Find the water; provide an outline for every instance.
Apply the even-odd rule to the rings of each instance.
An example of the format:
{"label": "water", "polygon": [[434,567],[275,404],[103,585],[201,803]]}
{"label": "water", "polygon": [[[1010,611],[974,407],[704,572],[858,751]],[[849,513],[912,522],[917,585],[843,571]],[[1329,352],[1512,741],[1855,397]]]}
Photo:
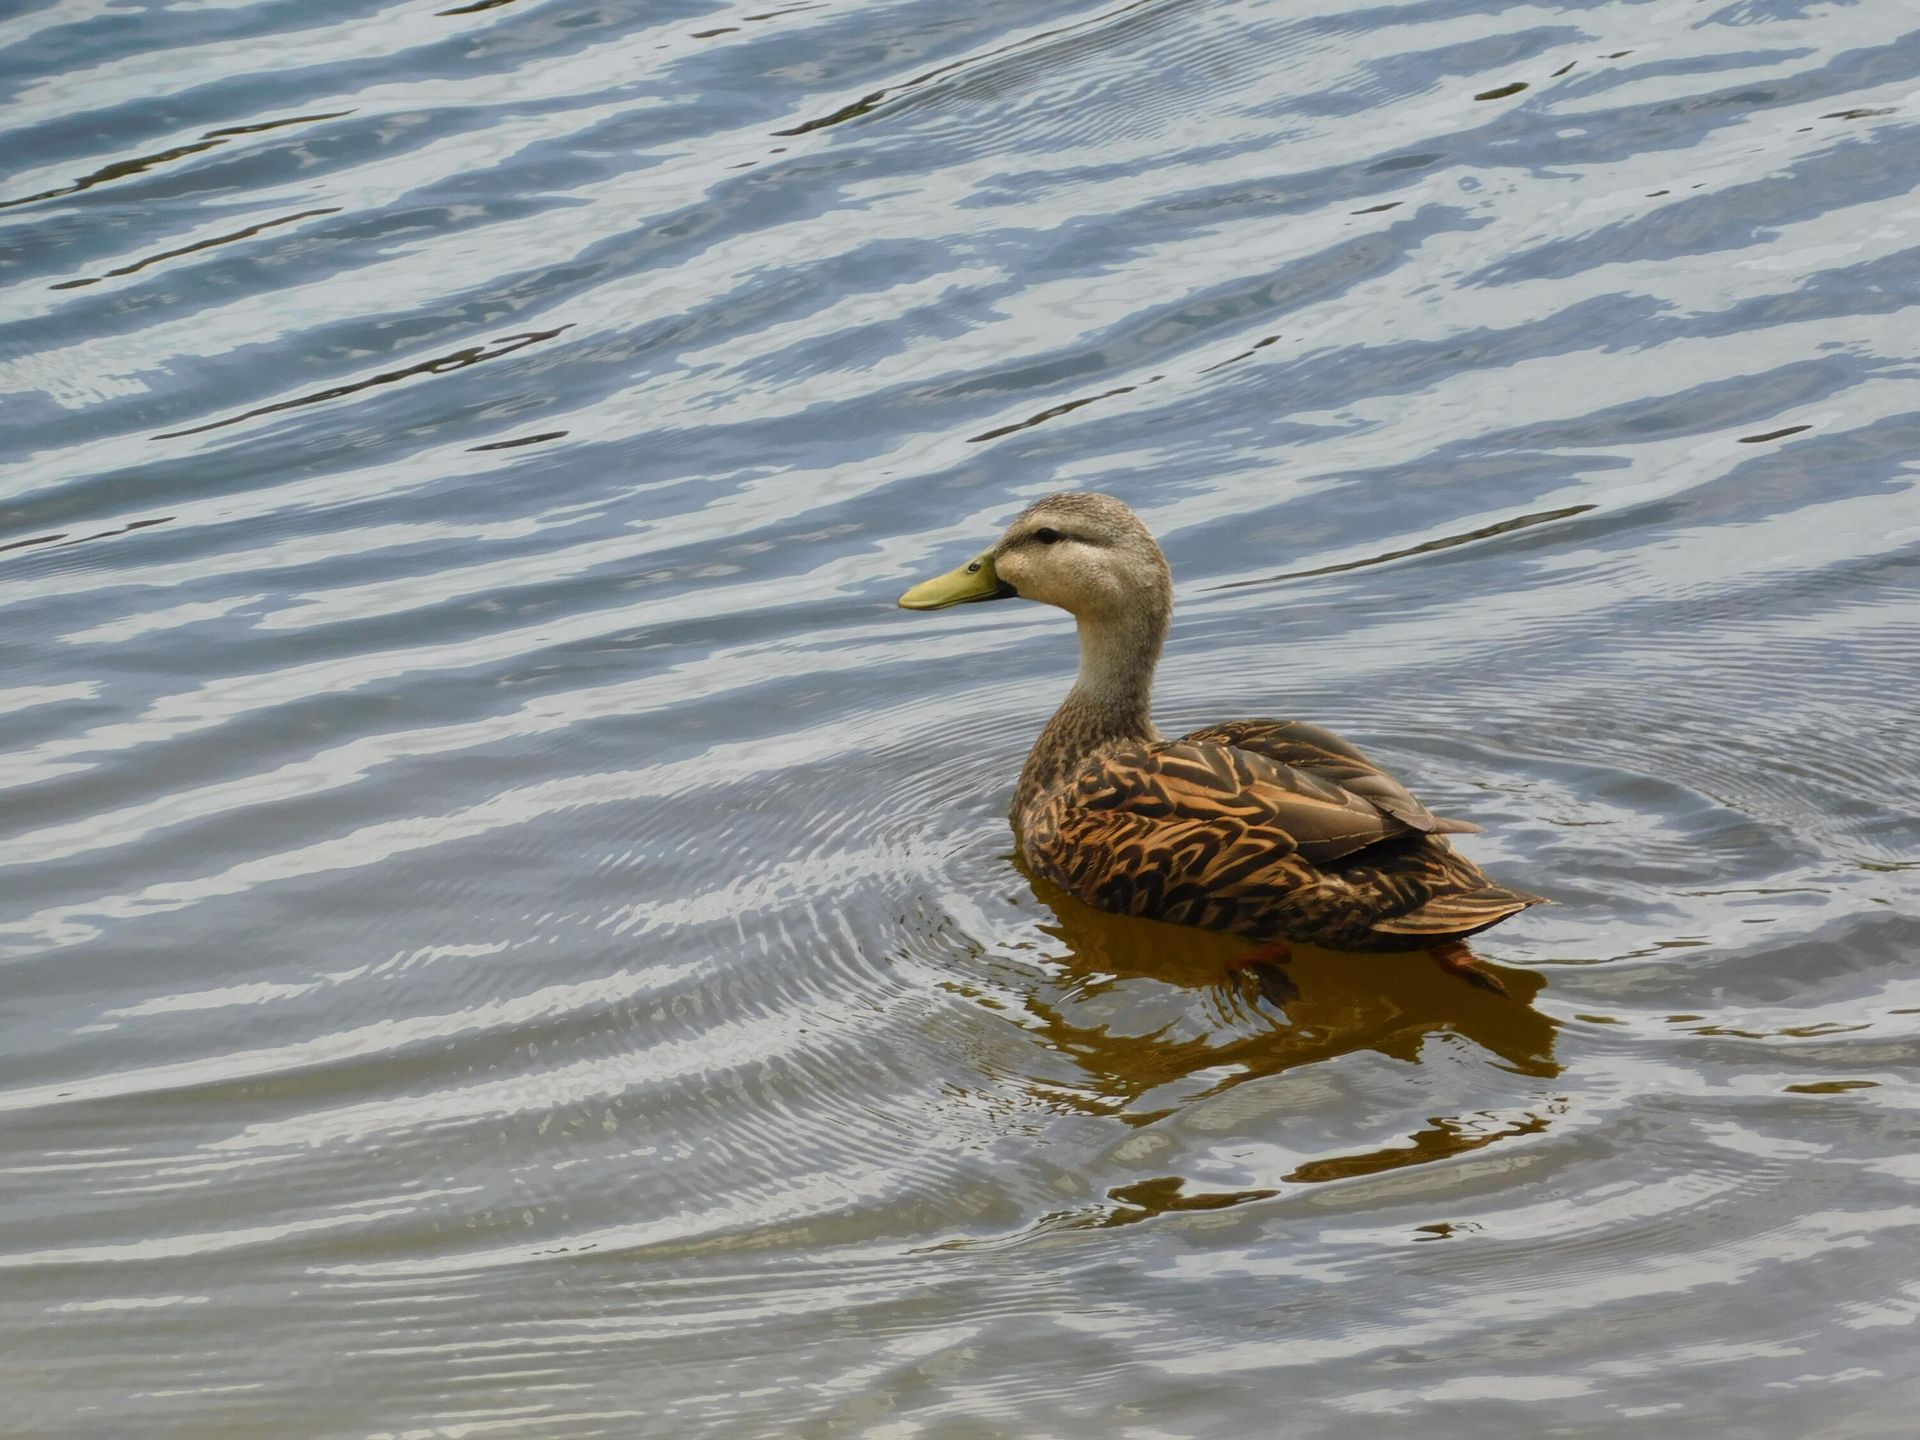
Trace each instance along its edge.
{"label": "water", "polygon": [[[0,1377],[11,1435],[1186,1437],[1885,1437],[1910,1425],[1920,1293],[1920,732],[1913,720],[1920,637],[1920,16],[1894,3],[1198,4],[198,3],[18,0],[1,20],[0,669]],[[1027,499],[1064,486],[1120,493],[1160,533],[1180,581],[1162,724],[1280,713],[1336,725],[1485,833],[1466,849],[1498,877],[1556,898],[1482,940],[1513,1000],[1451,982],[1421,957],[1303,956],[1284,1015],[1223,985],[1232,940],[1100,917],[1022,878],[1002,816],[1021,758],[1072,666],[1071,625],[1031,605],[903,615],[894,595],[972,553]]]}

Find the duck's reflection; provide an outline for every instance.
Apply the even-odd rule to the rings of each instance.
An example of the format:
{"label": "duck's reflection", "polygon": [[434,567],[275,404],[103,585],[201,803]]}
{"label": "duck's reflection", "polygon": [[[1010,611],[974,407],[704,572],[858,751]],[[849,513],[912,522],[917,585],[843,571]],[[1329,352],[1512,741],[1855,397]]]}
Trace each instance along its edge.
{"label": "duck's reflection", "polygon": [[[1100,912],[1044,881],[1028,878],[1034,893],[1053,917],[1041,927],[1058,941],[1050,957],[1062,968],[1053,983],[1031,991],[1026,1001],[1032,1027],[1077,1064],[1103,1108],[1141,1125],[1167,1112],[1155,1099],[1170,1088],[1191,1098],[1194,1079],[1237,1083],[1367,1049],[1414,1063],[1428,1038],[1444,1032],[1466,1038],[1514,1073],[1547,1079],[1560,1073],[1553,1054],[1557,1024],[1531,1004],[1545,982],[1533,972],[1497,967],[1510,993],[1501,996],[1463,983],[1421,953],[1354,956],[1296,945],[1287,972],[1297,993],[1279,1006],[1230,972],[1229,962],[1250,948],[1245,939]],[[1436,1121],[1432,1132],[1412,1137],[1416,1152],[1397,1150],[1404,1163],[1479,1146],[1498,1135]]]}

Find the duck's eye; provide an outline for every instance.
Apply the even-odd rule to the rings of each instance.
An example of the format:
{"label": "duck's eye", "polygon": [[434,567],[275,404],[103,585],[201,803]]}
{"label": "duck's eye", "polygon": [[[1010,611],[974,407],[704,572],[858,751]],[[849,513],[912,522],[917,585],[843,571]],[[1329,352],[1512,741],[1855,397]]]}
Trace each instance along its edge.
{"label": "duck's eye", "polygon": [[1034,532],[1034,539],[1044,545],[1052,545],[1060,541],[1063,537],[1060,532],[1049,527],[1043,527]]}

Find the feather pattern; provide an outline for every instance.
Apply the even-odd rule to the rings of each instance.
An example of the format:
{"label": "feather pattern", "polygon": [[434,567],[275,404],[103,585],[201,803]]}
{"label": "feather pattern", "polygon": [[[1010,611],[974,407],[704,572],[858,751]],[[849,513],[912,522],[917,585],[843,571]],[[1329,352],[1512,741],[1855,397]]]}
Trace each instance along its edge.
{"label": "feather pattern", "polygon": [[1081,899],[1107,910],[1270,939],[1301,940],[1347,950],[1402,950],[1466,937],[1539,901],[1536,897],[1497,885],[1441,837],[1472,826],[1436,817],[1389,774],[1332,732],[1300,722],[1241,720],[1210,727],[1176,740],[1126,745],[1102,752],[1018,817],[1023,851],[1035,869]]}

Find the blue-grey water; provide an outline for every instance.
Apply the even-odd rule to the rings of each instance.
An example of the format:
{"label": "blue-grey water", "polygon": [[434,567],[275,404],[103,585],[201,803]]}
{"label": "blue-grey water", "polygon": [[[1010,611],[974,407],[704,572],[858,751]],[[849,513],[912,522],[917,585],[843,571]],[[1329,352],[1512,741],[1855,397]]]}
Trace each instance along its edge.
{"label": "blue-grey water", "polygon": [[[12,1437],[1098,1437],[1863,1439],[1909,1433],[1920,1378],[1920,11],[1904,0],[1327,4],[1208,1],[11,0],[0,20],[0,1431]],[[1116,492],[1157,529],[1179,578],[1179,610],[1157,697],[1169,731],[1252,713],[1332,723],[1484,833],[1465,848],[1502,879],[1555,898],[1478,941],[1510,999],[1452,982],[1422,957],[1302,956],[1284,1012],[1225,984],[1234,941],[1096,915],[1022,877],[1002,815],[1021,759],[1073,666],[1072,625],[1033,605],[903,615],[893,597],[980,548],[1025,500],[1062,487]]]}

